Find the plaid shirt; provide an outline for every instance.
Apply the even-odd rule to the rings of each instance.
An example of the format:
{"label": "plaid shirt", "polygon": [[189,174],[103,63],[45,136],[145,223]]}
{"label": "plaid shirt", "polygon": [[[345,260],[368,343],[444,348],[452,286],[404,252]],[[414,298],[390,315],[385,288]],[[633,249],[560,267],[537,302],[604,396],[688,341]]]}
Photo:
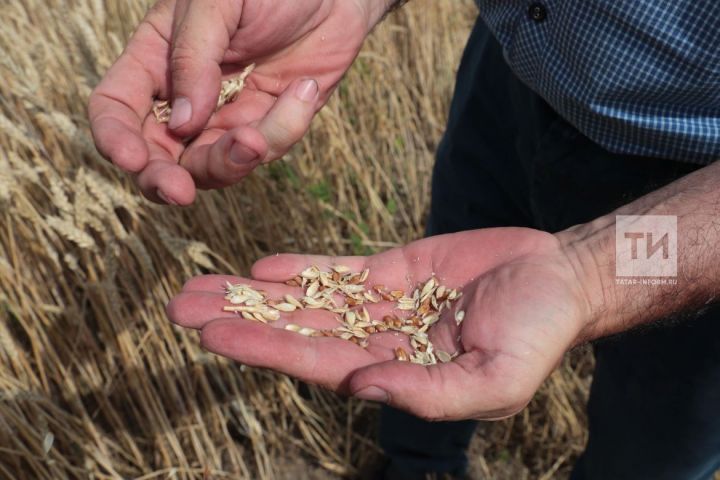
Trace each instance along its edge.
{"label": "plaid shirt", "polygon": [[482,16],[503,46],[505,58],[515,73],[583,134],[612,152],[667,158],[705,164],[720,157],[720,0],[508,0],[477,0]]}

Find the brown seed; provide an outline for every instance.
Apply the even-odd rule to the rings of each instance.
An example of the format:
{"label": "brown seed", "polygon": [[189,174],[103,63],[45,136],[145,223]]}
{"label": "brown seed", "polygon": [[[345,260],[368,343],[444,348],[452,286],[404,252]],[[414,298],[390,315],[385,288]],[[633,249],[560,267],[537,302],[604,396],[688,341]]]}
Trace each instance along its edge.
{"label": "brown seed", "polygon": [[395,358],[400,361],[408,361],[409,359],[407,352],[401,347],[397,347],[394,351],[395,355]]}
{"label": "brown seed", "polygon": [[390,294],[394,299],[398,300],[404,297],[404,292],[400,290],[393,290],[395,291],[391,291]]}

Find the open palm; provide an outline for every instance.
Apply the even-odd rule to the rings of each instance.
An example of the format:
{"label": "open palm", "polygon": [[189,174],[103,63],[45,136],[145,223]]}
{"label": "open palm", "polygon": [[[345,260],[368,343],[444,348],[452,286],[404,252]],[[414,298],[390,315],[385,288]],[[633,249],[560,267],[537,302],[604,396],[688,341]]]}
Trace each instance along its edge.
{"label": "open palm", "polygon": [[[260,163],[280,157],[305,134],[313,116],[325,102],[356,56],[369,30],[379,19],[379,14],[369,6],[385,0],[310,0],[299,2],[275,0],[160,0],[141,23],[122,55],[107,73],[90,98],[89,112],[93,134],[99,151],[124,170],[137,173],[137,182],[148,199],[186,205],[193,201],[196,188],[218,188],[236,183]],[[238,99],[214,113],[222,79],[235,77],[247,66],[254,63],[255,67]],[[151,113],[154,98],[172,99],[173,113],[169,124],[159,124]]]}
{"label": "open palm", "polygon": [[[203,346],[212,351],[253,366],[267,367],[345,394],[383,401],[427,419],[502,418],[523,408],[543,381],[579,337],[588,308],[571,266],[554,235],[527,229],[503,228],[482,230],[433,237],[368,257],[332,257],[297,255],[279,255],[260,260],[252,269],[253,280],[215,275],[193,278],[167,307],[171,320],[182,326],[201,329]],[[339,263],[358,271],[369,267],[368,285],[379,284],[408,292],[434,274],[446,286],[462,289],[463,295],[453,308],[465,310],[465,320],[458,326],[450,310],[430,329],[430,337],[437,349],[460,354],[451,363],[423,366],[394,360],[394,348],[407,345],[407,336],[388,332],[372,335],[366,349],[340,339],[328,337],[305,337],[278,327],[291,323],[318,328],[331,328],[338,325],[331,312],[305,310],[284,314],[280,321],[265,325],[222,313],[224,281],[249,283],[275,297],[300,293],[300,289],[283,283],[308,266],[328,267]],[[392,312],[394,305],[388,302],[368,306],[373,319]]]}

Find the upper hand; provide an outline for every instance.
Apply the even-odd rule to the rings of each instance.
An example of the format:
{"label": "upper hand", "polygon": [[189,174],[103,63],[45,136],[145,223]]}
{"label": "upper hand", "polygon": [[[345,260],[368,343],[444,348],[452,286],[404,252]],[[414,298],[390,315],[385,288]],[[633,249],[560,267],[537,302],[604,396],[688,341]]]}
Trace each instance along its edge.
{"label": "upper hand", "polygon": [[[259,164],[280,157],[305,134],[314,114],[325,102],[356,56],[367,33],[379,19],[387,0],[308,0],[288,2],[281,0],[160,0],[150,11],[136,31],[123,53],[90,96],[89,115],[93,134],[98,150],[122,169],[137,174],[137,182],[145,195],[152,200],[184,205],[192,203],[197,188],[218,188],[236,183]],[[222,79],[235,76],[251,63],[257,64],[239,98],[213,115]],[[150,110],[155,98],[171,99],[174,113],[169,124],[158,124]]]}
{"label": "upper hand", "polygon": [[[529,229],[501,228],[466,232],[428,238],[369,257],[329,257],[294,255],[270,256],[256,263],[252,271],[253,280],[213,275],[193,278],[167,307],[171,320],[179,325],[202,330],[202,343],[206,349],[250,365],[267,367],[334,390],[367,399],[380,400],[424,418],[442,420],[467,418],[494,419],[511,415],[523,408],[570,347],[580,340],[590,314],[587,299],[564,249],[553,235]],[[276,298],[290,292],[299,297],[298,288],[286,286],[283,282],[312,264],[324,269],[334,264],[344,264],[356,271],[371,270],[366,285],[380,284],[409,292],[434,274],[443,285],[463,290],[463,295],[452,308],[465,310],[465,319],[458,327],[450,310],[430,329],[430,339],[438,350],[461,354],[450,363],[424,366],[394,360],[393,348],[407,345],[407,336],[391,333],[373,334],[366,350],[346,341],[328,337],[305,337],[278,327],[291,323],[328,329],[338,325],[330,312],[307,309],[284,315],[280,321],[267,325],[251,322],[222,312],[224,281],[247,282]],[[386,302],[368,306],[373,319],[389,313],[394,306]]]}

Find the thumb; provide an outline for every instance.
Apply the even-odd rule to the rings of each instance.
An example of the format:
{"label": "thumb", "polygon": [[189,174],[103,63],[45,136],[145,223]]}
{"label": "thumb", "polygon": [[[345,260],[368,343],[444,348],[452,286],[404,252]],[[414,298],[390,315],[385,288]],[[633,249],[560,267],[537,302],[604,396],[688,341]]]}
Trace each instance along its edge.
{"label": "thumb", "polygon": [[170,56],[170,69],[172,85],[172,111],[168,126],[177,136],[186,137],[195,135],[205,126],[216,107],[222,76],[220,65],[229,46],[230,39],[237,29],[241,8],[237,8],[231,12],[226,12],[228,5],[241,4],[240,2],[218,2],[214,0],[187,0],[181,19],[175,23]]}
{"label": "thumb", "polygon": [[356,370],[349,382],[349,390],[355,396],[362,399],[382,402],[428,420],[497,419],[512,415],[524,407],[527,402],[512,378],[508,378],[501,382],[492,381],[482,370],[481,366],[486,360],[477,352],[471,352],[459,356],[452,362],[426,366],[394,360],[375,364]]}

